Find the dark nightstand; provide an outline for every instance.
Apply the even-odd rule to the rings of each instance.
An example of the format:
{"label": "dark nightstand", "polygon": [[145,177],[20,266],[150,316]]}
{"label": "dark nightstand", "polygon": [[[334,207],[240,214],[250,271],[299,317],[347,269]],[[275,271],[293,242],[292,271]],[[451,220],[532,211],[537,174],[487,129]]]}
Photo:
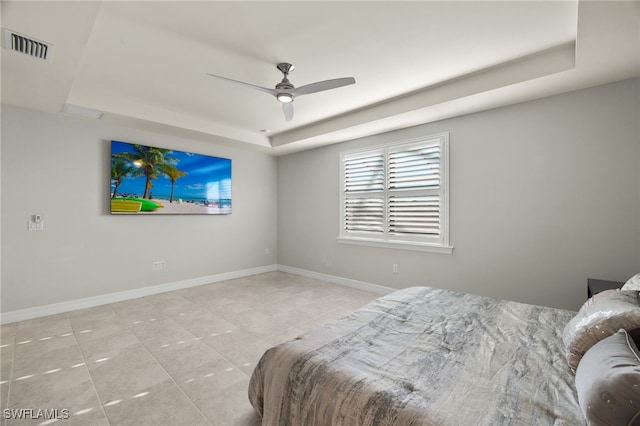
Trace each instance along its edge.
{"label": "dark nightstand", "polygon": [[623,282],[612,281],[588,278],[587,282],[588,292],[588,298],[605,290],[612,289],[617,289],[621,288],[624,284]]}

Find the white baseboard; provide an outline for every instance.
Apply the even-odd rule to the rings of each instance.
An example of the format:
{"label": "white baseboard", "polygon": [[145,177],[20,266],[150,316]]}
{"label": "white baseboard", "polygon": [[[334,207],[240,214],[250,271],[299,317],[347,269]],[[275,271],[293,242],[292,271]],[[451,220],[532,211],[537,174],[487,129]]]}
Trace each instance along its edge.
{"label": "white baseboard", "polygon": [[336,284],[384,295],[396,290],[392,288],[364,282],[302,269],[283,265],[273,265],[218,274],[146,287],[103,295],[79,299],[8,312],[0,313],[0,324],[6,324],[93,307],[181,289],[249,276],[267,272],[280,271],[329,282]]}
{"label": "white baseboard", "polygon": [[278,271],[290,273],[311,278],[325,281],[374,293],[378,294],[385,295],[397,290],[396,288],[387,287],[378,285],[355,280],[326,274],[302,269],[278,264],[277,269]]}
{"label": "white baseboard", "polygon": [[269,265],[267,266],[254,268],[218,274],[185,280],[140,288],[97,296],[79,299],[8,312],[0,313],[0,324],[5,324],[37,318],[117,302],[201,285],[207,284],[279,270],[278,265]]}

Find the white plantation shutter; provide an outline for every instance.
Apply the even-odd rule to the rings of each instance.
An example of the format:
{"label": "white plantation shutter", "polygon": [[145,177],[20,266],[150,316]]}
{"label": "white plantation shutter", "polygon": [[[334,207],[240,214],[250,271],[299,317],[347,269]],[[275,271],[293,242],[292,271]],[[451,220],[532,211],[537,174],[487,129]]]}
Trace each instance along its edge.
{"label": "white plantation shutter", "polygon": [[393,190],[396,189],[414,189],[436,187],[440,185],[440,147],[429,145],[420,145],[409,148],[397,148],[390,152],[389,157],[389,188]]}
{"label": "white plantation shutter", "polygon": [[396,235],[429,235],[437,237],[440,235],[440,198],[437,196],[420,196],[398,197],[392,196],[389,200],[389,233]]}
{"label": "white plantation shutter", "polygon": [[345,203],[345,229],[349,231],[374,232],[380,233],[384,232],[384,198],[380,197],[363,198],[349,197]]}
{"label": "white plantation shutter", "polygon": [[344,191],[347,195],[344,204],[344,213],[345,230],[351,231],[383,233],[385,226],[385,205],[384,200],[385,178],[385,164],[384,153],[379,150],[346,157],[344,161]]}
{"label": "white plantation shutter", "polygon": [[382,151],[377,151],[346,157],[344,163],[345,177],[345,192],[370,191],[380,191],[384,189],[385,174],[384,173],[384,156]]}
{"label": "white plantation shutter", "polygon": [[369,243],[376,242],[430,246],[441,246],[448,249],[448,196],[447,173],[448,133],[436,135],[363,151],[342,153],[342,201],[340,241],[352,243],[355,239]]}
{"label": "white plantation shutter", "polygon": [[388,162],[389,171],[388,178],[389,197],[388,202],[388,232],[395,235],[421,235],[440,236],[440,199],[438,192],[440,185],[440,146],[431,142],[425,142],[410,146],[401,146],[390,150]]}

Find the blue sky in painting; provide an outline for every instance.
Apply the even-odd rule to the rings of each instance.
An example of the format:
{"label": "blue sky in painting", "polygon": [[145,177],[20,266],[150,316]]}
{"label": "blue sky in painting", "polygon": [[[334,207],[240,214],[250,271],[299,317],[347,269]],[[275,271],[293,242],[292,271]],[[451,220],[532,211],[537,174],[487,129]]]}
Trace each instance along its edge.
{"label": "blue sky in painting", "polygon": [[[168,155],[179,160],[174,165],[180,170],[188,174],[176,180],[174,188],[174,198],[178,199],[203,201],[201,200],[217,201],[221,199],[231,200],[231,160],[222,158],[174,150]],[[118,195],[130,195],[141,196],[144,192],[145,180],[144,176],[138,178],[126,177],[118,188]],[[151,191],[154,198],[169,198],[171,189],[171,180],[165,176],[159,173],[158,178],[154,179]],[[111,141],[111,155],[127,152],[134,152],[132,144],[123,142]],[[111,180],[111,193],[113,190],[115,183]]]}

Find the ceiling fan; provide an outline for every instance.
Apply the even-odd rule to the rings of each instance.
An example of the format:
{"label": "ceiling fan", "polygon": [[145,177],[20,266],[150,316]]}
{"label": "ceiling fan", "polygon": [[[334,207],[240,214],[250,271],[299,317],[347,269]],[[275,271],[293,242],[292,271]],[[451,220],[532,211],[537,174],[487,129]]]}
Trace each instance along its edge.
{"label": "ceiling fan", "polygon": [[280,63],[276,66],[284,75],[282,81],[275,85],[275,89],[271,89],[232,79],[208,73],[207,75],[250,87],[257,89],[275,96],[277,100],[283,104],[283,110],[286,121],[291,121],[293,117],[293,107],[292,103],[295,97],[333,89],[356,83],[353,77],[340,78],[322,81],[309,84],[297,88],[288,81],[288,74],[295,69],[294,65],[287,63]]}

